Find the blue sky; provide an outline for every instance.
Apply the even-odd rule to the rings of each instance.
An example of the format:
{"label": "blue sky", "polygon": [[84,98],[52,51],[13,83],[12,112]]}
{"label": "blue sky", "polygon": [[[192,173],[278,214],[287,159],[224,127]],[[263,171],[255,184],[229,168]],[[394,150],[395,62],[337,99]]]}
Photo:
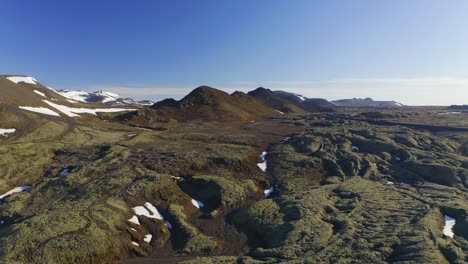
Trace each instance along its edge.
{"label": "blue sky", "polygon": [[138,98],[161,99],[167,97],[179,98],[199,85],[208,85],[229,91],[240,90],[246,91],[261,86],[298,92],[310,97],[321,97],[332,99],[369,96],[376,99],[395,100],[414,105],[468,103],[468,15],[468,1],[442,0],[383,1],[363,0],[344,1],[280,0],[241,0],[225,1],[213,0],[83,1],[41,0],[4,0],[0,9],[0,74],[25,74],[33,76],[46,85],[59,89],[108,90]]}

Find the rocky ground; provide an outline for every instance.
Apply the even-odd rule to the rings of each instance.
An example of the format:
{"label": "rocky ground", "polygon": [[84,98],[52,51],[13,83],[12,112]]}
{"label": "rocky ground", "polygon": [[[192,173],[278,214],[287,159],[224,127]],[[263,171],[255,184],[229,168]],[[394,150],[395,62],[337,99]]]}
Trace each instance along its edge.
{"label": "rocky ground", "polygon": [[[0,199],[0,263],[170,263],[399,263],[464,263],[468,261],[468,201],[468,132],[439,131],[435,132],[403,126],[377,125],[361,120],[342,119],[323,114],[285,115],[246,122],[221,123],[204,121],[184,122],[166,126],[164,130],[151,130],[92,119],[64,123],[48,121],[27,132],[2,138],[0,145],[0,195],[18,186],[32,186],[29,190]],[[443,232],[445,215],[455,218],[454,237],[447,237]],[[379,110],[397,121],[405,122],[404,118],[386,110]],[[266,150],[266,172],[259,167],[263,162],[259,155]],[[360,115],[365,119],[374,120],[375,116]]]}

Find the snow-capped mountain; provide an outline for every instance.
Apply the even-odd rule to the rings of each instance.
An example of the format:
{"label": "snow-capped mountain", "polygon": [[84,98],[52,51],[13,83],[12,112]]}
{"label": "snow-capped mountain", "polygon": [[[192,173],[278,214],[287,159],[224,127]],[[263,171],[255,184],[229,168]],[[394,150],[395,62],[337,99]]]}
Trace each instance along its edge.
{"label": "snow-capped mountain", "polygon": [[[111,107],[121,100],[126,103],[125,99],[121,99],[115,94],[103,92],[98,92],[90,94],[82,91],[57,91],[51,88],[45,86],[32,77],[21,75],[0,75],[0,109],[2,113],[3,121],[1,119],[0,123],[7,124],[11,124],[14,129],[18,123],[22,116],[25,124],[28,117],[22,115],[27,112],[40,114],[41,117],[47,116],[60,117],[78,117],[83,114],[96,115],[100,113],[118,112],[135,111],[135,107],[127,107],[123,108],[117,107]],[[97,99],[94,104],[87,104],[86,99],[90,99],[92,94]],[[104,100],[107,104],[101,104]]]}
{"label": "snow-capped mountain", "polygon": [[104,91],[88,92],[80,90],[59,90],[56,92],[73,102],[96,103],[104,103],[110,105],[151,105],[155,102],[148,100],[142,100],[138,101],[130,98],[122,98],[117,94],[110,92]]}
{"label": "snow-capped mountain", "polygon": [[394,101],[376,101],[370,98],[354,98],[352,99],[345,99],[333,101],[333,103],[337,105],[337,106],[348,107],[361,107],[380,108],[397,108],[405,106],[401,103]]}

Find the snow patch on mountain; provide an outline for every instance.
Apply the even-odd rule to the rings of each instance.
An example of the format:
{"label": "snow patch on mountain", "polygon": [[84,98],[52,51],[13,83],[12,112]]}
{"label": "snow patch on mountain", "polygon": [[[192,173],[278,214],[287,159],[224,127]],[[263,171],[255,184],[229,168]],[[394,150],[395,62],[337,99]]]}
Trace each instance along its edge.
{"label": "snow patch on mountain", "polygon": [[84,91],[78,90],[74,91],[64,90],[53,90],[57,93],[68,99],[81,102],[86,102],[86,100],[89,96],[89,93]]}
{"label": "snow patch on mountain", "polygon": [[20,106],[21,109],[29,111],[38,113],[43,114],[54,116],[59,116],[61,115],[54,111],[44,107],[36,107]]}
{"label": "snow patch on mountain", "polygon": [[47,96],[43,93],[37,90],[33,90],[33,92],[41,96],[45,97]]}
{"label": "snow patch on mountain", "polygon": [[2,136],[6,136],[6,134],[14,133],[16,130],[15,128],[11,128],[9,129],[0,129],[0,135]]}
{"label": "snow patch on mountain", "polygon": [[9,80],[17,84],[20,83],[26,83],[35,85],[37,84],[37,80],[31,77],[27,76],[11,76],[9,77],[5,77]]}
{"label": "snow patch on mountain", "polygon": [[116,112],[129,111],[136,110],[134,109],[114,108],[99,108],[95,109],[85,108],[74,108],[62,105],[56,104],[46,100],[43,100],[44,102],[58,110],[63,113],[71,117],[74,117],[79,116],[78,114],[86,113],[96,115],[96,113],[101,112]]}
{"label": "snow patch on mountain", "polygon": [[129,98],[121,98],[118,94],[106,91],[87,92],[80,90],[53,90],[57,93],[70,100],[73,102],[96,103],[103,103],[111,105],[150,105],[154,104],[154,102],[147,100],[136,101],[136,100]]}

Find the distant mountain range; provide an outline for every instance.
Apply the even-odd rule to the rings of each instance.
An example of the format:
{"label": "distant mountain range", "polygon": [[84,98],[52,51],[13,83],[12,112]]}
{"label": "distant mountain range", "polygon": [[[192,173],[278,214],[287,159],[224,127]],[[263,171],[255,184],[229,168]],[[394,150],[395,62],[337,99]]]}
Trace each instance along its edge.
{"label": "distant mountain range", "polygon": [[322,107],[332,108],[337,107],[350,107],[373,108],[397,108],[405,106],[399,102],[393,101],[375,101],[370,98],[360,99],[362,98],[345,99],[330,101],[326,99],[320,98],[308,98],[299,94],[278,90],[273,92],[282,97],[291,99],[299,103],[305,104],[310,103],[314,105],[318,105]]}
{"label": "distant mountain range", "polygon": [[345,107],[357,107],[378,108],[396,108],[403,107],[404,105],[398,102],[392,101],[374,101],[373,99],[369,98],[362,99],[360,98],[354,98],[352,99],[345,99],[332,101],[336,106]]}
{"label": "distant mountain range", "polygon": [[[118,120],[138,126],[152,126],[156,124],[172,122],[182,122],[195,119],[217,121],[228,121],[249,122],[269,117],[285,114],[299,114],[311,112],[330,112],[339,107],[364,107],[385,108],[402,107],[402,104],[392,101],[375,101],[369,98],[363,99],[349,99],[330,101],[320,98],[308,98],[301,95],[284,91],[274,91],[261,87],[247,93],[237,91],[231,94],[208,86],[202,86],[197,88],[180,100],[166,99],[155,103],[149,100],[136,101],[130,98],[122,98],[117,94],[105,91],[88,92],[76,90],[55,90],[42,85],[34,78],[27,76],[0,75],[0,101],[19,110],[28,111],[50,116],[75,117],[84,114],[95,114],[99,112],[113,112],[126,111],[126,113],[118,114]],[[111,107],[116,105],[130,107],[126,109]]]}
{"label": "distant mountain range", "polygon": [[231,94],[225,92],[208,86],[200,86],[179,101],[172,99],[166,99],[156,103],[149,107],[142,108],[135,112],[125,113],[118,117],[121,121],[130,125],[156,128],[172,122],[183,122],[191,120],[216,121],[221,122],[227,121],[232,122],[254,122],[261,119],[288,114],[312,112],[329,112],[334,110],[329,108],[310,102],[296,100],[288,95],[284,94],[279,95],[271,90],[261,87],[247,93],[237,91]]}
{"label": "distant mountain range", "polygon": [[140,100],[138,101],[131,98],[122,98],[117,94],[110,92],[105,91],[87,92],[79,90],[58,90],[57,92],[70,100],[88,103],[104,103],[108,105],[151,105],[155,103],[150,100]]}

